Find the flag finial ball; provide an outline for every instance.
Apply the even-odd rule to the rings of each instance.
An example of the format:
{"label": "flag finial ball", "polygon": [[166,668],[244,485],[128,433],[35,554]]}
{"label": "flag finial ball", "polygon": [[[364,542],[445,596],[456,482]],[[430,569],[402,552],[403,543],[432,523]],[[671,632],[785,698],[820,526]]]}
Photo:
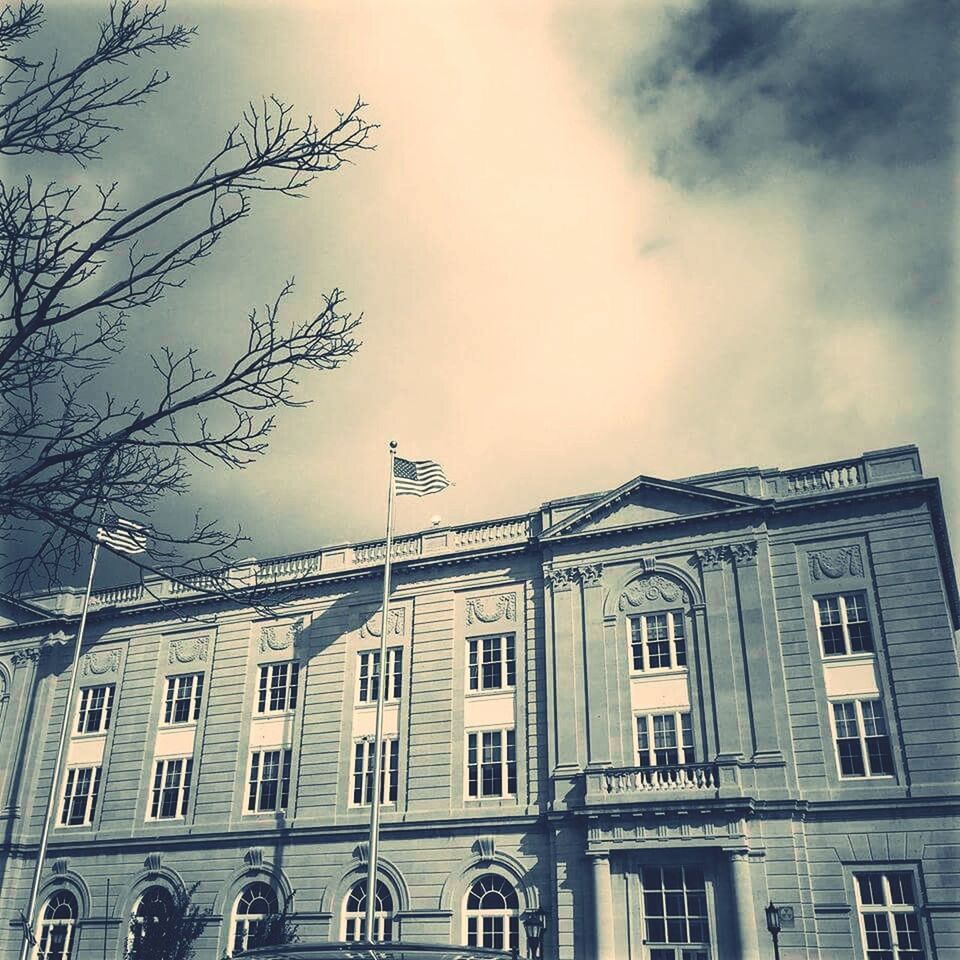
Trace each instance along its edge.
{"label": "flag finial ball", "polygon": [[398,445],[396,440],[392,440],[389,442],[389,446],[391,450],[392,451],[396,451]]}

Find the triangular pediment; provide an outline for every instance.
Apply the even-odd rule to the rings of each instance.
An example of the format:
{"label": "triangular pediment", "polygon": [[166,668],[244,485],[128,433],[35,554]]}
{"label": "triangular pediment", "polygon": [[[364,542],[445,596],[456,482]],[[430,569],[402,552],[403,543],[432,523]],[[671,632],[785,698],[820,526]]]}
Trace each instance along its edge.
{"label": "triangular pediment", "polygon": [[639,476],[610,493],[601,496],[555,523],[541,535],[541,540],[565,536],[599,533],[661,523],[761,506],[764,502],[751,497],[708,489],[690,484]]}
{"label": "triangular pediment", "polygon": [[37,605],[5,595],[0,595],[0,628],[29,623],[34,623],[40,620],[53,619],[52,615]]}

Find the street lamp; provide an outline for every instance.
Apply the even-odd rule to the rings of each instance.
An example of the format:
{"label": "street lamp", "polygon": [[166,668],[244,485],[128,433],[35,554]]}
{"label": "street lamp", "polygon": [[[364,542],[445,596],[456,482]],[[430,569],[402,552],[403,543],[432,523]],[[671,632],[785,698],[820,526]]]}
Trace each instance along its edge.
{"label": "street lamp", "polygon": [[773,942],[775,960],[780,960],[780,956],[778,939],[782,926],[781,922],[780,909],[771,901],[765,909],[767,928],[771,935]]}
{"label": "street lamp", "polygon": [[522,914],[521,919],[524,926],[528,948],[528,955],[531,960],[542,960],[543,940],[547,917],[546,912],[539,908],[534,910],[528,910]]}

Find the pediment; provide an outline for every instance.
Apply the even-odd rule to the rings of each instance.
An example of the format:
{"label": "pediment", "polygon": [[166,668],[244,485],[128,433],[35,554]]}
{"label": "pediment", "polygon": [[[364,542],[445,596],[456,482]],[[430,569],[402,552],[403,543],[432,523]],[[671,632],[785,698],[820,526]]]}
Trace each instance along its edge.
{"label": "pediment", "polygon": [[541,541],[558,537],[591,534],[679,520],[761,506],[764,502],[751,497],[707,489],[689,484],[640,476],[608,494],[601,496],[554,524],[541,535]]}
{"label": "pediment", "polygon": [[39,620],[52,619],[52,615],[34,604],[4,595],[0,595],[0,628],[29,623],[34,623]]}

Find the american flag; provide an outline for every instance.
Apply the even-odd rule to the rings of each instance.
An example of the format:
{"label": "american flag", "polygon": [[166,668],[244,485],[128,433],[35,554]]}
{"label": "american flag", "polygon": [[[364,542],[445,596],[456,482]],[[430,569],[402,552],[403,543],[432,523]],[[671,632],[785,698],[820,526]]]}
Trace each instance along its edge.
{"label": "american flag", "polygon": [[99,542],[116,551],[129,554],[135,554],[145,552],[147,541],[144,531],[148,528],[142,525],[114,516],[105,518],[104,526],[98,528],[96,538]]}
{"label": "american flag", "polygon": [[397,495],[411,495],[422,496],[439,492],[451,484],[446,477],[442,468],[438,463],[429,460],[421,461],[410,461],[396,456],[394,463],[395,491]]}

